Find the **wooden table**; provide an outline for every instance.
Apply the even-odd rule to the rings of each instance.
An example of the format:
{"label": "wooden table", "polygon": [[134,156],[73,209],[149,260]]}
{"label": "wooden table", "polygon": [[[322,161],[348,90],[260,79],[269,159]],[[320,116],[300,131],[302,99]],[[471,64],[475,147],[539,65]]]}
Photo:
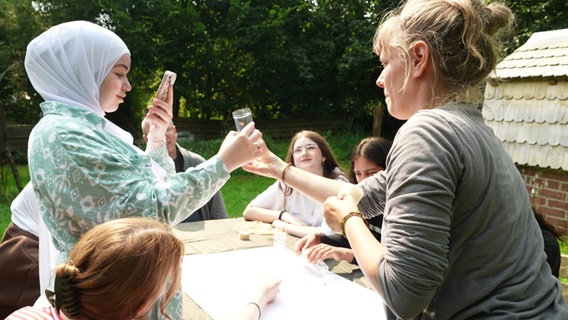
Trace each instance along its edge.
{"label": "wooden table", "polygon": [[[186,255],[202,253],[214,253],[266,246],[272,246],[273,237],[270,231],[272,226],[256,222],[246,222],[241,218],[228,218],[230,219],[211,220],[179,224],[174,231],[177,236],[184,241],[186,248]],[[331,271],[347,279],[357,283],[367,288],[372,288],[364,277],[359,267],[344,261],[338,262],[334,260],[326,261]],[[204,320],[209,320],[212,318],[188,296],[184,293],[184,315],[183,319]],[[289,249],[293,249],[298,238],[288,234],[286,241],[286,245]],[[249,240],[240,240],[239,236],[239,232],[245,229],[253,231]]]}

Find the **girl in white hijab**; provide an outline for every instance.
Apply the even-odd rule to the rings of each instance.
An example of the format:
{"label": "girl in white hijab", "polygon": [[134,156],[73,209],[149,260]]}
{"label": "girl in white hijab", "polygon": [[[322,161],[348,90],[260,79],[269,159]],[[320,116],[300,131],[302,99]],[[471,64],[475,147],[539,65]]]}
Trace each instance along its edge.
{"label": "girl in white hijab", "polygon": [[[52,27],[30,42],[26,51],[25,67],[32,85],[45,100],[41,105],[43,116],[31,133],[28,152],[30,176],[38,202],[41,217],[51,234],[53,243],[60,254],[58,261],[64,261],[69,251],[84,232],[105,221],[128,216],[141,216],[153,218],[174,225],[183,220],[215,194],[229,178],[231,171],[261,155],[263,150],[262,134],[250,124],[239,133],[232,132],[227,135],[217,155],[198,166],[176,174],[165,147],[165,132],[172,118],[173,90],[169,90],[167,101],[154,100],[146,117],[152,122],[146,153],[141,153],[132,144],[132,136],[104,118],[105,113],[115,111],[131,89],[127,76],[130,69],[130,53],[123,41],[114,33],[93,23],[82,21],[73,21]],[[168,309],[169,316],[181,320],[181,293]],[[152,172],[152,158],[168,172],[167,179],[158,179]],[[155,312],[151,318],[159,318]]]}

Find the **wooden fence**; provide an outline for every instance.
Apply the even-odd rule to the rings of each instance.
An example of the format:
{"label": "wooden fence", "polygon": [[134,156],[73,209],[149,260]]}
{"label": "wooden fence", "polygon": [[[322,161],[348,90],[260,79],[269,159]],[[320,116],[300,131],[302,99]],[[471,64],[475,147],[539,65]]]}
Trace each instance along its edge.
{"label": "wooden fence", "polygon": [[[313,130],[322,133],[329,131],[337,131],[347,124],[345,119],[295,119],[291,120],[261,120],[255,121],[256,127],[263,132],[264,135],[276,139],[289,139],[297,132],[303,130]],[[221,138],[225,136],[228,131],[234,129],[234,125],[233,121],[209,120],[179,118],[174,120],[178,132],[188,132],[200,138],[209,139]]]}
{"label": "wooden fence", "polygon": [[[260,121],[256,122],[257,128],[262,131],[264,135],[273,139],[290,139],[297,132],[303,130],[313,130],[322,133],[329,131],[334,132],[342,128],[345,124],[345,119],[296,119],[292,120],[278,120]],[[234,130],[234,125],[233,121],[207,120],[178,118],[173,121],[176,125],[178,132],[188,132],[197,137],[203,139],[212,139],[223,138],[229,130]],[[2,151],[6,145],[11,152],[26,152],[28,140],[33,125],[7,125],[5,138],[3,131],[0,129],[0,145]]]}
{"label": "wooden fence", "polygon": [[27,144],[30,133],[34,125],[7,125],[5,133],[6,133],[6,137],[4,137],[4,132],[0,129],[0,150],[5,150],[6,145],[11,152],[27,152]]}

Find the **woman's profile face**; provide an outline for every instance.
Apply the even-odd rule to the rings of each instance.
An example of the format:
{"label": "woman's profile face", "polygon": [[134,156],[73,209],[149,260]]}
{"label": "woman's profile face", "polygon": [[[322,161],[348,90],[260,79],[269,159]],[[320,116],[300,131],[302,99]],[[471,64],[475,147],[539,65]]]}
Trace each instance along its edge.
{"label": "woman's profile face", "polygon": [[427,108],[431,108],[434,78],[431,64],[429,62],[429,49],[426,43],[422,41],[417,41],[410,49],[408,61],[405,60],[402,52],[398,48],[383,49],[380,55],[380,60],[383,65],[383,69],[380,75],[376,81],[376,85],[384,90],[385,100],[389,113],[394,117],[400,120],[407,120],[418,111]]}
{"label": "woman's profile face", "polygon": [[394,117],[402,120],[408,118],[406,101],[404,101],[404,88],[403,90],[405,72],[404,63],[401,58],[401,57],[391,52],[383,51],[381,54],[380,59],[383,66],[383,69],[376,82],[377,86],[383,89],[385,97],[385,101],[389,113]]}
{"label": "woman's profile face", "polygon": [[127,92],[131,91],[131,86],[128,80],[127,75],[130,70],[131,60],[129,55],[123,55],[116,63],[101,84],[99,95],[99,102],[101,107],[106,113],[110,113],[116,111],[121,103],[123,103]]}

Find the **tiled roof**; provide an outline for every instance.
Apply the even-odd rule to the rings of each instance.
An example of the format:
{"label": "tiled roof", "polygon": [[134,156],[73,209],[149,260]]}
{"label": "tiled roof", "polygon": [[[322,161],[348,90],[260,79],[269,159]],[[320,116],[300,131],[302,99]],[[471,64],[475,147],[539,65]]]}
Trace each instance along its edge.
{"label": "tiled roof", "polygon": [[496,73],[492,74],[485,89],[485,104],[483,110],[483,115],[486,122],[501,140],[506,149],[517,164],[564,170],[568,172],[568,29],[536,33],[522,46],[497,66]]}
{"label": "tiled roof", "polygon": [[517,49],[510,55],[505,58],[496,68],[496,74],[492,76],[502,79],[518,78],[537,77],[568,77],[568,29],[561,29],[552,31],[538,32],[533,34],[526,43]]}

